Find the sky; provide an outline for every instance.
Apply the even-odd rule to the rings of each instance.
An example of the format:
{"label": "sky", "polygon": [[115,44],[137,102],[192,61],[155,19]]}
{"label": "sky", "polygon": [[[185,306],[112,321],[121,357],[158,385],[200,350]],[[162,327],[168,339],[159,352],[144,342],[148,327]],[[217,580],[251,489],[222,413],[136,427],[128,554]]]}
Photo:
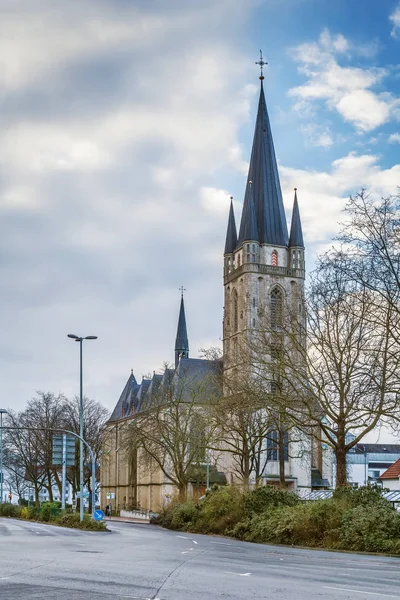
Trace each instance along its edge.
{"label": "sky", "polygon": [[345,0],[167,0],[0,0],[0,407],[21,409],[37,390],[73,395],[79,391],[79,347],[66,334],[97,335],[99,340],[83,343],[84,393],[113,409],[132,369],[137,379],[172,361],[180,298],[179,287],[183,285],[191,356],[196,357],[200,348],[221,345],[223,297],[222,278],[223,254],[230,195],[239,221],[259,93],[259,48],[268,62],[264,83],[288,220],[293,200],[293,187],[297,187],[310,271],[316,255],[332,244],[347,196],[363,188],[383,196],[397,193],[400,177],[400,3],[396,0],[352,2]]}

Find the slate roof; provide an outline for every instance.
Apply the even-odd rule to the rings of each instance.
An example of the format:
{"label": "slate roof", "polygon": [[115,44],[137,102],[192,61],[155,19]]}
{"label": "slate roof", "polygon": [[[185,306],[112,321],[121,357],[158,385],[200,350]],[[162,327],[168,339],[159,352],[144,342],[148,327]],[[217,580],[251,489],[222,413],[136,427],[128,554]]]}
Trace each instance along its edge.
{"label": "slate roof", "polygon": [[294,201],[293,208],[291,226],[289,242],[289,247],[299,247],[304,248],[304,245],[302,229],[300,215],[297,196],[297,190],[295,189]]}
{"label": "slate roof", "polygon": [[399,459],[391,465],[378,479],[398,479],[400,476],[400,459]]}
{"label": "slate roof", "polygon": [[189,352],[189,345],[187,332],[184,302],[183,295],[181,299],[180,309],[178,323],[176,339],[175,344],[175,351],[183,352],[184,351]]}
{"label": "slate roof", "polygon": [[234,253],[237,245],[237,232],[235,219],[232,198],[231,200],[228,221],[228,225],[227,230],[225,247],[224,254]]}
{"label": "slate roof", "polygon": [[267,109],[262,80],[251,156],[250,161],[244,205],[249,202],[248,198],[250,194],[249,182],[252,181],[254,189],[253,191],[259,238],[260,243],[284,246],[288,246],[288,233],[275,153],[271,129]]}
{"label": "slate roof", "polygon": [[190,358],[182,358],[176,370],[173,381],[174,395],[186,402],[208,400],[220,392],[219,387],[219,382],[218,371],[221,367],[220,361]]}
{"label": "slate roof", "polygon": [[400,454],[400,444],[367,444],[360,443],[355,446],[355,452],[362,454],[366,453],[385,454]]}
{"label": "slate roof", "polygon": [[257,223],[252,183],[249,183],[249,189],[244,202],[241,221],[238,241],[237,245],[241,246],[244,241],[255,241],[259,242],[259,236],[257,227]]}
{"label": "slate roof", "polygon": [[131,405],[132,396],[137,388],[137,383],[135,378],[132,371],[124,388],[111,416],[109,421],[114,421],[119,419],[126,415],[124,408]]}

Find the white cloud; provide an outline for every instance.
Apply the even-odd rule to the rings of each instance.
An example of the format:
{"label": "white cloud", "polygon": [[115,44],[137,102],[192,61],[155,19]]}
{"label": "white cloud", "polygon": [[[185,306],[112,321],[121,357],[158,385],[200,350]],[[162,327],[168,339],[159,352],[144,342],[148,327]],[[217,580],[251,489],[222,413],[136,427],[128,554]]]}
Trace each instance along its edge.
{"label": "white cloud", "polygon": [[400,3],[395,9],[393,13],[389,16],[389,20],[393,23],[393,27],[391,31],[391,36],[397,38],[399,37],[400,27]]}
{"label": "white cloud", "polygon": [[306,137],[307,143],[311,146],[326,148],[330,148],[333,144],[333,139],[332,134],[329,127],[316,124],[317,123],[309,123],[309,124],[301,126],[301,131]]}
{"label": "white cloud", "polygon": [[365,69],[349,66],[341,66],[338,62],[341,55],[346,54],[350,55],[354,50],[352,45],[340,34],[334,37],[326,29],[321,33],[318,42],[303,44],[291,49],[290,53],[293,59],[299,63],[299,72],[307,77],[307,82],[289,90],[289,95],[297,99],[295,108],[300,114],[304,113],[306,107],[318,100],[324,101],[329,109],[337,111],[345,121],[351,122],[359,132],[370,131],[387,122],[392,118],[396,118],[400,102],[387,93],[375,93],[370,89],[381,82],[387,74],[387,69],[370,67]]}
{"label": "white cloud", "polygon": [[398,143],[400,143],[400,133],[394,133],[390,135],[388,139],[388,142],[393,144]]}

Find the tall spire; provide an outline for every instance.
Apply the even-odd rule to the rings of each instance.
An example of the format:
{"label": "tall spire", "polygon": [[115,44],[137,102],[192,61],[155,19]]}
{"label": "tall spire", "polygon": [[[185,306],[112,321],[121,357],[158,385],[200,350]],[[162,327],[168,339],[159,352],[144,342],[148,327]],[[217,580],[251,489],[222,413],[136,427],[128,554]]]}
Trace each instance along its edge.
{"label": "tall spire", "polygon": [[181,299],[179,317],[178,321],[177,334],[175,344],[175,367],[177,367],[179,362],[180,358],[188,358],[189,354],[189,347],[186,324],[185,312],[183,294],[184,289],[183,286],[180,288],[181,294]]}
{"label": "tall spire", "polygon": [[233,207],[233,198],[231,195],[231,201],[229,213],[227,233],[226,236],[226,241],[224,254],[229,254],[234,252],[236,248],[237,244],[237,233]]}
{"label": "tall spire", "polygon": [[304,248],[304,244],[302,230],[300,215],[297,196],[297,188],[294,188],[294,200],[292,216],[290,235],[289,244],[290,247],[299,247]]}
{"label": "tall spire", "polygon": [[[248,176],[248,180],[253,182],[253,191],[259,238],[260,243],[284,246],[288,245],[288,234],[276,159],[271,130],[263,88],[264,75],[260,75],[261,87],[250,163]],[[246,203],[250,191],[247,185],[244,203]],[[265,64],[261,57],[260,66]]]}
{"label": "tall spire", "polygon": [[243,207],[242,215],[239,234],[238,245],[240,245],[246,241],[255,241],[259,242],[259,237],[257,225],[256,215],[253,192],[253,186],[251,181],[249,181],[248,189],[248,193],[246,193],[245,201]]}

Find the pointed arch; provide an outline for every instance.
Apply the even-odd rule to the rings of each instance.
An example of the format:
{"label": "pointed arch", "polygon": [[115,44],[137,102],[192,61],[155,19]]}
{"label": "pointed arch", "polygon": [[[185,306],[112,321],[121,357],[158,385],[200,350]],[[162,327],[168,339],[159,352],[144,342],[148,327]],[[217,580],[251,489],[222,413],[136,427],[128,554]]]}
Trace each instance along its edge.
{"label": "pointed arch", "polygon": [[232,295],[233,297],[232,307],[233,309],[233,324],[234,332],[238,331],[239,320],[238,322],[239,317],[238,296],[236,289],[233,289]]}
{"label": "pointed arch", "polygon": [[280,286],[274,286],[270,293],[270,316],[271,326],[274,328],[283,326],[284,308],[284,292]]}

